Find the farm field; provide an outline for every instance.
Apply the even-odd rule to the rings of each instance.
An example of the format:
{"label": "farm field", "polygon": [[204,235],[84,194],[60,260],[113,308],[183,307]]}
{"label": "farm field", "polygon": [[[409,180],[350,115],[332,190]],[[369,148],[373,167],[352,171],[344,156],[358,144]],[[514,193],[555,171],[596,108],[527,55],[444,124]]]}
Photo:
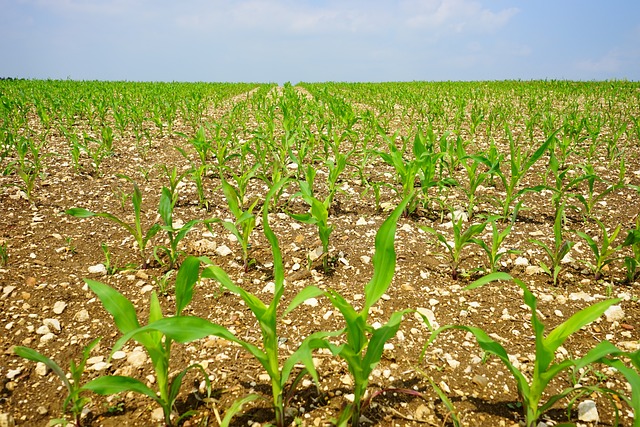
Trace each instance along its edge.
{"label": "farm field", "polygon": [[[632,414],[640,405],[640,84],[626,81],[600,82],[543,81],[367,83],[234,84],[0,80],[0,372],[0,412],[9,425],[44,426],[53,420],[89,426],[346,425],[402,426],[551,426],[569,422],[587,426],[638,426]],[[61,381],[73,361],[77,375]],[[598,412],[581,413],[592,401]]]}

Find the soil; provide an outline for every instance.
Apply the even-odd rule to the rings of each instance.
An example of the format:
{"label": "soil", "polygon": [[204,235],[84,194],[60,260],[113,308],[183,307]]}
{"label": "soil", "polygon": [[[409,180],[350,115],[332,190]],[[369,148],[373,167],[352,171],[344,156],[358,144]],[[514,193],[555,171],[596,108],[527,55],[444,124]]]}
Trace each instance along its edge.
{"label": "soil", "polygon": [[[61,414],[66,391],[54,373],[41,374],[34,363],[15,356],[13,346],[30,346],[67,368],[70,360],[79,360],[83,347],[96,337],[103,337],[87,366],[86,380],[105,374],[128,374],[153,385],[155,380],[148,358],[136,359],[143,349],[134,342],[125,344],[123,358],[108,360],[111,348],[120,335],[112,319],[82,279],[91,278],[114,287],[133,302],[142,318],[146,318],[151,291],[160,291],[160,279],[167,271],[148,252],[145,268],[130,235],[122,227],[101,217],[81,219],[64,214],[71,206],[109,212],[133,222],[131,202],[121,205],[121,193],[133,191],[131,182],[118,176],[125,174],[137,181],[143,196],[142,222],[144,227],[160,221],[157,209],[161,188],[168,183],[162,164],[184,171],[190,164],[173,146],[180,146],[197,158],[184,137],[167,133],[157,136],[144,157],[138,152],[133,135],[119,135],[114,142],[114,154],[103,161],[98,174],[92,173],[88,157],[79,173],[64,156],[46,158],[43,176],[38,180],[31,202],[25,198],[15,174],[0,176],[0,238],[7,248],[8,262],[0,268],[0,379],[0,413],[10,413],[18,426],[43,426]],[[431,333],[417,313],[408,313],[370,378],[369,391],[377,394],[362,416],[366,426],[451,425],[451,417],[429,381],[433,381],[449,396],[464,426],[515,426],[523,419],[515,382],[499,359],[485,356],[471,335],[459,330],[443,333],[421,353]],[[453,280],[446,253],[436,239],[420,227],[429,226],[452,236],[446,212],[434,204],[402,218],[397,223],[396,242],[397,264],[393,283],[371,311],[368,322],[386,322],[393,312],[410,308],[432,315],[433,323],[477,326],[501,343],[522,370],[529,373],[535,357],[530,309],[524,304],[522,291],[513,283],[496,282],[468,292],[463,288],[481,275],[487,259],[477,244],[464,248],[459,280]],[[539,300],[538,314],[549,331],[589,304],[611,297],[621,298],[622,318],[601,318],[572,335],[559,350],[558,358],[582,355],[605,338],[623,349],[638,350],[640,335],[639,283],[626,283],[623,261],[612,262],[598,281],[584,263],[593,259],[589,247],[571,229],[599,235],[597,223],[584,220],[580,212],[568,211],[565,228],[568,238],[576,242],[555,286],[536,266],[548,260],[531,238],[552,242],[554,214],[550,191],[529,193],[504,247],[520,251],[503,256],[501,270],[523,280]],[[364,285],[371,279],[375,233],[399,198],[390,186],[383,186],[378,207],[372,191],[365,188],[352,167],[347,168],[329,218],[334,227],[330,240],[331,271],[326,273],[308,257],[321,245],[315,227],[297,222],[281,210],[269,214],[270,225],[279,239],[287,275],[282,308],[300,290],[309,285],[335,290],[357,306],[363,303]],[[176,409],[196,412],[181,425],[217,425],[216,414],[222,416],[233,401],[253,392],[266,398],[246,404],[230,425],[259,425],[274,421],[269,404],[270,384],[262,367],[239,347],[214,337],[173,347],[172,368],[176,372],[192,363],[200,363],[209,375],[215,399],[205,399],[201,375],[193,370],[185,379]],[[210,230],[198,224],[182,242],[187,255],[206,255],[238,284],[268,303],[272,266],[271,250],[259,224],[251,238],[251,257],[256,261],[247,272],[242,266],[240,246],[220,224]],[[287,422],[318,426],[332,423],[345,405],[353,383],[343,362],[322,350],[316,355],[320,380],[318,389],[306,377],[294,393]],[[238,296],[222,289],[215,281],[202,280],[187,311],[227,327],[237,335],[259,345],[259,325]],[[142,396],[130,393],[104,397],[93,395],[84,424],[94,426],[153,426],[154,402]],[[325,298],[307,302],[281,320],[282,357],[294,351],[297,343],[312,332],[344,327],[339,313]],[[194,182],[184,178],[174,216],[181,220],[231,217],[217,175],[210,172],[204,182],[209,209],[200,208]],[[605,196],[595,207],[595,214],[611,231],[620,223],[619,244],[633,226],[640,209],[636,191],[626,186]],[[567,374],[551,382],[550,392],[579,384],[604,386],[629,393],[625,380],[607,367],[598,366],[579,377]],[[640,185],[640,143],[626,140],[627,184]],[[470,222],[478,221],[482,213],[497,211],[487,196],[503,194],[500,182],[478,189],[479,206]],[[596,401],[602,427],[616,424],[611,400],[595,392],[587,397]],[[366,167],[371,179],[395,184],[395,171],[377,158]],[[547,172],[548,156],[544,156],[527,174],[521,186],[541,184]],[[202,117],[204,121],[222,120],[247,95],[233,99]],[[67,141],[54,127],[47,139],[46,152],[67,153]],[[544,416],[549,425],[567,420],[567,400],[562,400]],[[604,181],[615,182],[619,172],[602,157],[597,172]],[[100,244],[109,246],[115,273],[90,272],[106,260]],[[167,293],[159,295],[165,313],[172,313],[175,298],[170,285],[176,277],[171,275]],[[407,117],[391,117],[388,134],[413,128]],[[633,421],[631,408],[614,399],[613,404],[621,407],[619,425],[630,426]],[[264,197],[266,186],[258,179],[251,180],[249,198]],[[462,206],[465,194],[451,187],[446,194],[452,206]],[[237,138],[250,139],[258,118],[251,116]],[[288,211],[302,212],[307,208],[298,198],[286,205]],[[193,129],[178,120],[174,130],[192,135]],[[324,182],[328,170],[319,163],[317,181]],[[508,141],[497,136],[500,151],[508,150]],[[298,187],[291,183],[282,199],[296,192]],[[569,419],[577,422],[577,401]],[[487,147],[487,141],[478,139],[477,148]],[[148,248],[163,241],[159,234]],[[486,241],[491,235],[488,228],[481,234]],[[398,389],[409,389],[422,394],[407,394]]]}

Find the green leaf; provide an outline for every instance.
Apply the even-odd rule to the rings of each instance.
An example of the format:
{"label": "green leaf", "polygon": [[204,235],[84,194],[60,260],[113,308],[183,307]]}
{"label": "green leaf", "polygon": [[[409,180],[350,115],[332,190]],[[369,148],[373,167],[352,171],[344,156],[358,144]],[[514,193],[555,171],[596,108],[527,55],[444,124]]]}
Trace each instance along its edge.
{"label": "green leaf", "polygon": [[284,312],[283,317],[290,313],[292,311],[299,305],[308,299],[317,297],[325,294],[325,292],[319,288],[315,286],[308,286],[299,292],[292,300]]}
{"label": "green leaf", "polygon": [[72,216],[79,218],[87,218],[92,217],[97,215],[93,212],[83,208],[71,208],[66,210],[65,209],[65,213]]}
{"label": "green leaf", "polygon": [[65,373],[59,365],[55,362],[49,358],[34,350],[30,348],[21,346],[15,346],[13,350],[15,354],[21,357],[35,362],[39,362],[44,364],[52,370],[61,380],[67,388],[69,392],[72,390],[72,386],[67,378]]}
{"label": "green leaf", "polygon": [[124,334],[132,330],[139,328],[139,324],[136,313],[136,309],[130,301],[114,289],[102,283],[89,279],[84,279],[85,282],[94,293],[98,296],[104,307],[112,316],[119,330]]}
{"label": "green leaf", "polygon": [[180,316],[184,308],[191,302],[193,295],[193,290],[198,280],[199,275],[200,259],[190,256],[184,260],[177,273],[175,286],[176,306],[176,314]]}
{"label": "green leaf", "polygon": [[554,353],[559,348],[570,335],[579,330],[584,326],[596,320],[612,305],[618,303],[621,299],[611,299],[599,302],[585,308],[576,313],[549,333],[544,342],[545,348]]}
{"label": "green leaf", "polygon": [[478,288],[483,286],[488,283],[499,280],[504,281],[511,281],[513,278],[509,274],[501,272],[495,272],[484,276],[476,280],[464,288],[464,290],[470,290]]}
{"label": "green leaf", "polygon": [[366,353],[363,359],[363,373],[368,377],[371,372],[380,361],[384,349],[384,345],[387,341],[395,336],[400,326],[403,316],[411,310],[404,310],[392,313],[388,322],[374,331],[370,338]]}
{"label": "green leaf", "polygon": [[243,405],[256,400],[262,398],[262,396],[255,394],[251,394],[240,399],[235,400],[229,408],[225,411],[225,415],[221,422],[220,427],[228,427],[233,417],[234,416],[241,411]]}
{"label": "green leaf", "polygon": [[373,259],[373,265],[374,269],[373,276],[369,283],[365,287],[365,303],[362,312],[366,313],[378,300],[387,290],[395,273],[396,254],[394,246],[396,226],[399,218],[413,195],[413,193],[403,199],[381,226],[376,234],[375,245],[375,253]]}
{"label": "green leaf", "polygon": [[172,199],[170,191],[167,187],[163,187],[159,203],[158,211],[165,224],[170,227],[173,227],[172,220],[172,214],[173,210]]}
{"label": "green leaf", "polygon": [[91,391],[101,395],[110,395],[127,391],[133,391],[147,396],[159,403],[159,399],[154,391],[138,380],[127,376],[103,376],[95,379],[84,385],[82,389]]}

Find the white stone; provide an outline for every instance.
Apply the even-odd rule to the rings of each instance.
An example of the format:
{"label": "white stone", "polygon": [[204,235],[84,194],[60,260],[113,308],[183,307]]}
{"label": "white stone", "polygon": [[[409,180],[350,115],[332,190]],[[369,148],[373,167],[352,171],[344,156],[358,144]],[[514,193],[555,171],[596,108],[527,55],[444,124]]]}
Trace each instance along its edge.
{"label": "white stone", "polygon": [[48,326],[46,325],[42,325],[44,326],[40,326],[35,332],[39,335],[44,335],[50,333],[50,330]]}
{"label": "white stone", "polygon": [[623,310],[620,305],[612,305],[604,313],[607,321],[610,322],[619,321],[623,320],[625,316],[625,312]]}
{"label": "white stone", "polygon": [[312,307],[317,307],[318,305],[318,300],[315,298],[309,298],[303,302],[303,304]]}
{"label": "white stone", "polygon": [[91,365],[89,368],[91,370],[97,371],[101,371],[106,369],[111,366],[109,363],[102,361],[96,363]]}
{"label": "white stone", "polygon": [[126,352],[119,350],[115,352],[114,352],[111,357],[112,359],[117,360],[124,359],[126,356]]}
{"label": "white stone", "polygon": [[569,299],[574,301],[579,300],[583,300],[587,302],[590,302],[595,300],[595,298],[591,295],[583,291],[579,291],[579,292],[572,293],[569,295]]}
{"label": "white stone", "polygon": [[360,217],[356,223],[356,226],[365,226],[369,223],[362,217]]}
{"label": "white stone", "polygon": [[79,322],[85,322],[89,320],[90,318],[88,311],[86,309],[82,309],[78,311],[74,317],[75,320]]}
{"label": "white stone", "polygon": [[585,400],[578,405],[578,420],[586,422],[599,422],[599,416],[596,404],[593,400]]}
{"label": "white stone", "polygon": [[48,374],[49,370],[49,369],[46,364],[45,364],[41,362],[37,362],[35,369],[35,373],[40,376],[45,376]]}
{"label": "white stone", "polygon": [[55,335],[52,333],[48,333],[41,336],[40,341],[42,343],[46,343],[55,339]]}
{"label": "white stone", "polygon": [[529,262],[527,258],[523,257],[517,257],[514,263],[517,266],[528,266],[529,264]]}
{"label": "white stone", "polygon": [[107,274],[107,270],[105,266],[104,265],[100,263],[89,267],[88,270],[89,273],[94,274],[105,275]]}
{"label": "white stone", "polygon": [[224,245],[223,245],[216,248],[215,251],[219,256],[227,256],[231,254],[232,252],[231,250],[228,246]]}
{"label": "white stone", "polygon": [[58,332],[61,331],[61,326],[60,322],[56,319],[50,318],[48,318],[43,320],[43,324],[49,328],[50,330],[54,330]]}
{"label": "white stone", "polygon": [[53,311],[54,313],[59,315],[60,314],[64,311],[67,306],[67,303],[63,301],[58,301],[54,304],[53,309]]}
{"label": "white stone", "polygon": [[147,356],[145,352],[143,351],[138,350],[134,350],[129,354],[127,358],[127,362],[131,365],[135,367],[141,367],[145,364],[147,360]]}
{"label": "white stone", "polygon": [[262,292],[265,293],[271,293],[271,294],[275,293],[275,283],[273,282],[269,282],[263,287]]}
{"label": "white stone", "polygon": [[11,369],[7,371],[6,377],[7,379],[12,380],[22,373],[22,368],[18,368],[16,369]]}
{"label": "white stone", "polygon": [[366,255],[362,255],[360,258],[361,262],[364,264],[369,264],[372,258]]}

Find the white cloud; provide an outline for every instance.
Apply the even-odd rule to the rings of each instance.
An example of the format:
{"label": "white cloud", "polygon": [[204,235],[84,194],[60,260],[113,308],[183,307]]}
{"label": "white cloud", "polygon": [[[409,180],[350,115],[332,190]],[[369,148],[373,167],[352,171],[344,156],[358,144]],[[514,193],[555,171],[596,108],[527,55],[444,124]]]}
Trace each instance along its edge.
{"label": "white cloud", "polygon": [[576,65],[579,70],[597,74],[606,73],[614,73],[620,70],[623,64],[624,60],[622,52],[616,49],[608,52],[604,55],[598,58],[591,58],[578,61]]}
{"label": "white cloud", "polygon": [[519,9],[512,7],[495,12],[483,6],[480,2],[472,0],[403,0],[401,4],[406,16],[407,26],[428,30],[444,30],[456,33],[460,33],[469,31],[473,32],[490,33],[505,25],[512,17],[518,13]]}

